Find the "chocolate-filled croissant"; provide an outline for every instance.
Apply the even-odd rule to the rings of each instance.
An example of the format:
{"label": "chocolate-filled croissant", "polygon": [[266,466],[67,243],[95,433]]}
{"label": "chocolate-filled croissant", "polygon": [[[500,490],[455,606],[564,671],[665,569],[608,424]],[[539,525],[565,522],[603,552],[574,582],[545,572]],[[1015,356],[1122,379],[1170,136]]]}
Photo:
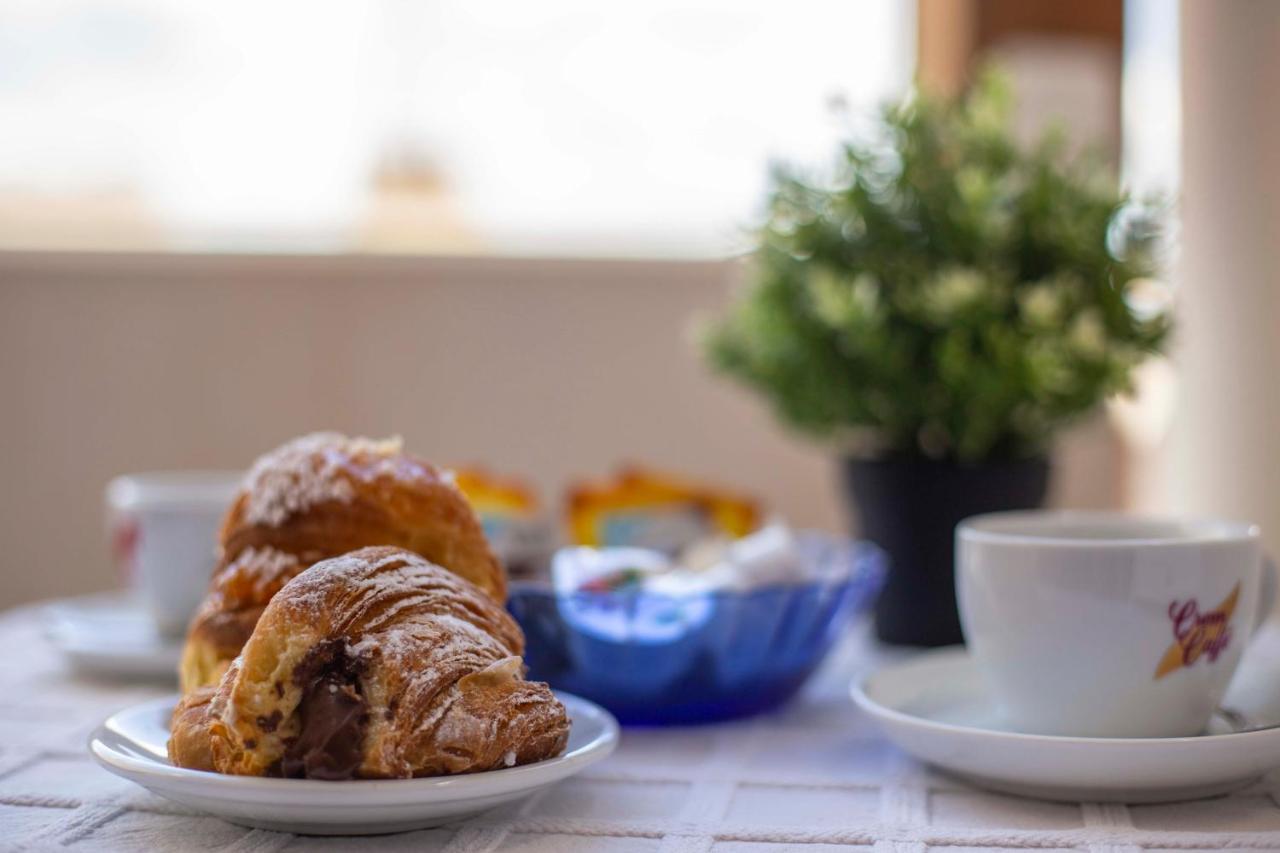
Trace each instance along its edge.
{"label": "chocolate-filled croissant", "polygon": [[176,765],[233,774],[321,779],[392,778],[475,772],[528,763],[555,756],[565,748],[569,727],[565,709],[545,684],[523,680],[523,638],[517,625],[501,606],[468,581],[402,549],[375,546],[318,563],[289,581],[267,605],[240,657],[233,662],[215,691],[193,691],[175,713],[169,754]]}
{"label": "chocolate-filled croissant", "polygon": [[505,599],[505,573],[488,545],[476,515],[449,475],[404,452],[398,439],[381,441],[318,432],[292,440],[258,459],[225,517],[220,534],[221,561],[206,598],[191,622],[180,668],[182,693],[215,684],[246,642],[263,608],[284,583],[314,562],[367,546],[384,545],[404,547],[471,581],[497,602]]}

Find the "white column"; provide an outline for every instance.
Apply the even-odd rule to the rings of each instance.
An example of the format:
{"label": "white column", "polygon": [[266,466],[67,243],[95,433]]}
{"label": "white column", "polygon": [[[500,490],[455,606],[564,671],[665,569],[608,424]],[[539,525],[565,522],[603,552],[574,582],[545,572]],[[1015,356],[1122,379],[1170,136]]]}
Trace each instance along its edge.
{"label": "white column", "polygon": [[1179,305],[1174,358],[1181,378],[1177,406],[1164,457],[1167,485],[1165,509],[1186,513],[1215,514],[1252,519],[1263,525],[1272,554],[1280,551],[1280,3],[1267,0],[1184,0],[1181,43],[1183,100],[1182,249],[1176,277]]}

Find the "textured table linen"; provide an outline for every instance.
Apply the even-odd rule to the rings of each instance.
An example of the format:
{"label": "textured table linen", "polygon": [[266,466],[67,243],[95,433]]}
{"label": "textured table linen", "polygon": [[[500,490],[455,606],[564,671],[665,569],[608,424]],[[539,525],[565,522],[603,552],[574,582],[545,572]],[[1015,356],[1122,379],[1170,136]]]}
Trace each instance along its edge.
{"label": "textured table linen", "polygon": [[[43,638],[40,610],[26,607],[0,616],[0,850],[235,850],[242,853],[290,850],[448,851],[452,853],[617,851],[621,853],[829,853],[836,850],[963,853],[975,849],[1012,849],[1105,851],[1254,849],[1280,850],[1280,772],[1229,797],[1190,803],[1140,806],[1048,803],[987,793],[920,766],[883,740],[847,698],[849,680],[884,658],[855,631],[801,697],[787,711],[743,722],[686,729],[626,730],[613,757],[530,799],[457,825],[416,832],[365,838],[312,838],[238,827],[164,800],[97,767],[85,748],[88,733],[107,715],[124,706],[172,692],[173,686],[129,684],[74,676]],[[1272,629],[1266,638],[1270,660],[1280,660],[1280,632]]]}

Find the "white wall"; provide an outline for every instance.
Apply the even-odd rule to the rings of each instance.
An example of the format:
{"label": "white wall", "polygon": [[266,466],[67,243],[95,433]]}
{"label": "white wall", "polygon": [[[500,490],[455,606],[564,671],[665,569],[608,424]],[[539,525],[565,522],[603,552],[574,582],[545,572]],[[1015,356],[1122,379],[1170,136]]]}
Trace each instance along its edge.
{"label": "white wall", "polygon": [[554,496],[567,477],[603,473],[620,459],[633,459],[716,479],[757,492],[804,524],[838,526],[841,518],[822,452],[785,439],[759,404],[706,374],[687,334],[693,315],[719,306],[735,270],[730,264],[600,262],[9,255],[0,257],[0,538],[0,604],[112,585],[101,533],[100,489],[111,476],[124,471],[176,467],[237,467],[295,433],[326,427],[373,435],[402,433],[410,449],[449,464],[480,460],[499,470],[526,474]]}

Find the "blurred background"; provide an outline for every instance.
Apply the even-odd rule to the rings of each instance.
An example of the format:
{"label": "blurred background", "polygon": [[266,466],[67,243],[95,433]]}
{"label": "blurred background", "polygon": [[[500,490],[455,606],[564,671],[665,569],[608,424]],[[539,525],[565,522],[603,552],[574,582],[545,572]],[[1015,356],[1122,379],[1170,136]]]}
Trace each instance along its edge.
{"label": "blurred background", "polygon": [[1275,256],[1280,240],[1280,115],[1269,102],[1280,81],[1280,3],[1154,0],[793,0],[790,4],[691,0],[602,5],[581,0],[381,0],[362,4],[80,0],[0,0],[0,592],[1,605],[116,586],[103,540],[103,485],[119,472],[172,468],[241,468],[266,448],[314,428],[404,437],[408,448],[445,464],[479,463],[524,477],[552,502],[569,481],[633,460],[749,491],[798,525],[840,530],[847,526],[831,450],[793,436],[743,390],[714,378],[690,338],[698,318],[720,311],[742,277],[747,230],[762,214],[770,162],[819,162],[871,106],[902,96],[914,80],[940,93],[959,92],[981,64],[996,60],[1011,78],[1019,136],[1058,122],[1080,143],[1099,143],[1130,189],[1177,198],[1177,243],[1161,275],[1173,284],[1178,325],[1171,357],[1143,364],[1136,395],[1063,434],[1056,449],[1051,504],[1249,517],[1265,526],[1273,552],[1280,544],[1280,494],[1269,479],[1280,422],[1280,311]]}

